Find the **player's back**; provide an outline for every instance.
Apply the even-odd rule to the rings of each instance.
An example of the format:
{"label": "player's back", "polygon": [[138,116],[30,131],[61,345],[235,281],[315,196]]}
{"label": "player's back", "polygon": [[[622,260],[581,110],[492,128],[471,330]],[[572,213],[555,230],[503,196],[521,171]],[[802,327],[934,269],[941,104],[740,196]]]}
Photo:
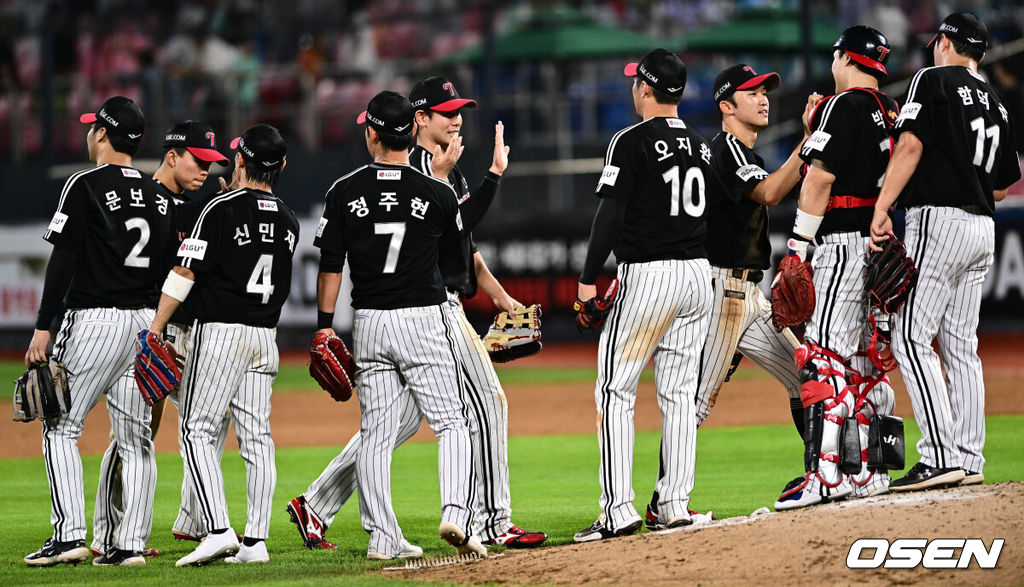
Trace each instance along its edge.
{"label": "player's back", "polygon": [[438,247],[458,247],[460,232],[456,195],[448,183],[425,175],[407,166],[375,163],[361,168],[338,180],[327,193],[325,213],[315,243],[321,250],[347,253],[353,283],[352,306],[357,309],[392,309],[439,304],[446,299],[444,284],[438,268]]}
{"label": "player's back", "polygon": [[898,129],[908,128],[914,131],[925,147],[913,178],[900,198],[900,205],[906,207],[929,204],[943,206],[973,206],[990,215],[994,212],[993,189],[1002,189],[1019,164],[1013,146],[1009,114],[998,95],[984,79],[967,67],[950,65],[923,69],[915,75],[908,90],[908,101],[896,124]]}
{"label": "player's back", "polygon": [[610,142],[602,176],[596,192],[601,198],[613,198],[625,204],[626,210],[619,241],[613,251],[620,262],[639,262],[669,259],[688,259],[704,257],[706,186],[712,173],[710,148],[704,138],[678,118],[655,117],[618,132]]}
{"label": "player's back", "polygon": [[172,202],[157,191],[151,179],[145,178],[135,168],[106,164],[76,173],[68,179],[61,193],[56,212],[43,238],[57,246],[74,250],[78,255],[66,300],[68,308],[112,307],[127,308],[153,307],[158,299],[160,282],[166,274],[165,252],[171,239]]}
{"label": "player's back", "polygon": [[196,283],[189,297],[189,309],[200,322],[236,323],[269,328],[276,327],[282,307],[290,292],[293,256],[299,233],[298,220],[281,199],[266,191],[244,188],[215,196],[207,201],[189,235],[179,247],[179,263],[196,273]]}

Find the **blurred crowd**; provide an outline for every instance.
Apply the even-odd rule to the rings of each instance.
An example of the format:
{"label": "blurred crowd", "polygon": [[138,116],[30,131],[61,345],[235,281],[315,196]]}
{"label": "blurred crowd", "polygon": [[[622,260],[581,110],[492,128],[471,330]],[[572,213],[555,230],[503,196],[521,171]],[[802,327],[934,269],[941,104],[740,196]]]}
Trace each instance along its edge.
{"label": "blurred crowd", "polygon": [[[0,156],[22,160],[47,155],[57,159],[80,152],[81,130],[73,123],[78,113],[114,94],[128,95],[144,107],[153,128],[165,128],[175,120],[199,116],[223,132],[235,131],[257,118],[288,130],[309,150],[344,142],[354,130],[350,120],[379,89],[404,86],[430,69],[435,61],[481,43],[489,27],[497,34],[523,23],[532,14],[558,4],[581,11],[600,22],[664,39],[724,22],[747,9],[796,8],[796,0],[622,0],[565,2],[514,0],[497,6],[482,0],[297,0],[286,2],[255,0],[187,0],[176,2],[133,0],[0,0]],[[936,26],[937,16],[961,7],[958,2],[927,0],[835,0],[814,3],[815,11],[840,23],[864,22],[885,31],[897,52],[909,47],[893,77],[905,77],[925,64],[926,55],[915,48]],[[988,21],[992,38],[1003,42],[1022,37],[1024,9],[1015,1],[981,0],[968,3]],[[1019,58],[1006,60],[994,73],[995,81],[1020,104],[1019,80],[1023,74]],[[598,117],[594,131],[607,132],[631,114],[626,99],[613,101],[616,115]],[[695,87],[715,74],[720,60],[696,55],[693,79]],[[445,72],[480,93],[479,72],[466,64],[459,70]],[[530,93],[535,75],[519,75],[510,91]],[[800,78],[798,55],[791,55],[780,69]],[[511,134],[546,130],[533,125],[509,129]],[[565,79],[563,89],[570,95],[579,80]],[[160,147],[150,140],[143,149],[154,151]],[[611,71],[607,80],[619,81]]]}

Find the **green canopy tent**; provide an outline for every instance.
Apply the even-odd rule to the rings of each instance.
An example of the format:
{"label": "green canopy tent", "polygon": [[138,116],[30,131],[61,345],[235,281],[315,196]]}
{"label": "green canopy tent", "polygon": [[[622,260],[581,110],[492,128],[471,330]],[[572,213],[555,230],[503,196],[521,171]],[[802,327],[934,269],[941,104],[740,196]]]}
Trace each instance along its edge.
{"label": "green canopy tent", "polygon": [[[734,20],[699,31],[676,36],[665,44],[666,48],[682,52],[722,52],[727,53],[750,52],[798,52],[802,47],[799,15],[796,11],[784,10],[755,10],[742,13]],[[825,19],[813,19],[812,24],[812,45],[815,51],[828,51],[844,29]]]}

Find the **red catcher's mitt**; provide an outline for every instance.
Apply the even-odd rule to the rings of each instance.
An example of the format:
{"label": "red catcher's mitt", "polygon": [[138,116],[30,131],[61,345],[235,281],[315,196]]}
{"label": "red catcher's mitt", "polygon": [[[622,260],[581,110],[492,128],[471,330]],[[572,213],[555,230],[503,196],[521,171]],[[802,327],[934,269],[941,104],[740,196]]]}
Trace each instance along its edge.
{"label": "red catcher's mitt", "polygon": [[578,327],[582,329],[596,329],[602,326],[612,305],[617,294],[619,283],[618,279],[614,278],[603,296],[593,298],[584,302],[578,299],[573,303],[573,310],[577,312],[577,317],[576,319]]}
{"label": "red catcher's mitt", "polygon": [[310,374],[324,390],[328,392],[335,401],[344,402],[351,398],[355,387],[355,364],[352,356],[342,340],[337,337],[318,331],[313,337],[310,348],[310,359],[309,370]]}
{"label": "red catcher's mitt", "polygon": [[780,332],[786,328],[798,326],[806,322],[812,316],[816,301],[815,292],[812,279],[812,269],[809,262],[803,262],[795,255],[787,255],[782,261],[771,288],[772,320],[774,328]]}

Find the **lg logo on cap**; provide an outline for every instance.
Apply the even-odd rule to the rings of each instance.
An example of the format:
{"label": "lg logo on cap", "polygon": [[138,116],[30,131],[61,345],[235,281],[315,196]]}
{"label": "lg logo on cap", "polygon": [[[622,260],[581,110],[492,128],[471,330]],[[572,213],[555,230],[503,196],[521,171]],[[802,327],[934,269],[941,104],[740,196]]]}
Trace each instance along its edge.
{"label": "lg logo on cap", "polygon": [[846,560],[847,567],[851,569],[873,569],[881,567],[896,569],[911,569],[920,566],[927,569],[959,569],[968,568],[973,558],[978,567],[984,569],[991,569],[996,567],[1005,540],[1000,538],[993,539],[990,548],[986,548],[983,539],[896,539],[890,544],[886,539],[872,539],[864,538],[856,541],[852,544]]}

